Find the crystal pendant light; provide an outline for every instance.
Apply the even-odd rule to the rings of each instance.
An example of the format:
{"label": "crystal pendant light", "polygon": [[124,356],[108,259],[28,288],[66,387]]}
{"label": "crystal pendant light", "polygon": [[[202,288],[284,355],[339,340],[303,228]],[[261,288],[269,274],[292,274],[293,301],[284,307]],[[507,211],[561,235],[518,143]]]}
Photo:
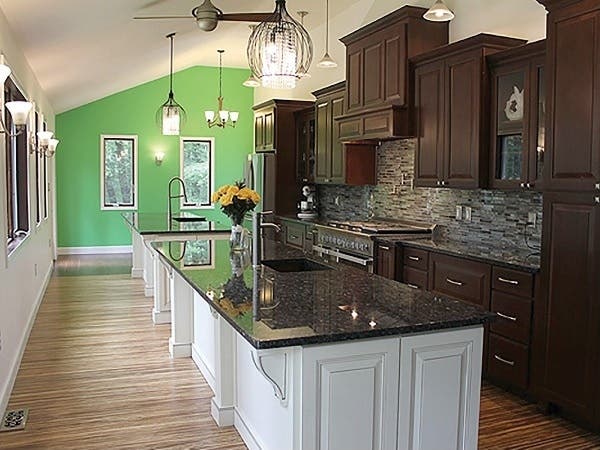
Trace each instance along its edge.
{"label": "crystal pendant light", "polygon": [[440,22],[451,21],[455,17],[453,12],[446,6],[443,0],[436,0],[432,7],[422,16],[427,20],[436,22]]}
{"label": "crystal pendant light", "polygon": [[256,88],[261,86],[261,83],[255,78],[254,74],[251,74],[247,80],[243,82],[243,85],[246,87]]}
{"label": "crystal pendant light", "polygon": [[317,65],[318,67],[323,68],[336,68],[337,64],[329,54],[329,0],[326,0],[326,34],[325,51],[324,55]]}
{"label": "crystal pendant light", "polygon": [[304,27],[289,15],[286,9],[285,0],[276,0],[276,7],[271,20],[260,23],[253,31],[248,43],[247,52],[249,65],[256,78],[260,80],[263,87],[278,89],[291,89],[295,88],[297,80],[303,77],[308,71],[312,62],[313,52],[312,40]]}
{"label": "crystal pendant light", "polygon": [[239,118],[239,112],[230,112],[223,109],[222,82],[222,56],[225,51],[223,50],[218,50],[219,56],[219,87],[218,108],[217,112],[213,111],[205,111],[205,118],[209,128],[216,126],[224,128],[228,125],[232,127],[235,127]]}
{"label": "crystal pendant light", "polygon": [[167,101],[158,109],[156,116],[156,120],[161,130],[163,135],[180,135],[180,130],[186,119],[186,113],[182,106],[175,101],[173,90],[173,68],[174,46],[174,37],[176,33],[172,33],[166,36],[170,41],[170,79],[169,77],[170,88]]}

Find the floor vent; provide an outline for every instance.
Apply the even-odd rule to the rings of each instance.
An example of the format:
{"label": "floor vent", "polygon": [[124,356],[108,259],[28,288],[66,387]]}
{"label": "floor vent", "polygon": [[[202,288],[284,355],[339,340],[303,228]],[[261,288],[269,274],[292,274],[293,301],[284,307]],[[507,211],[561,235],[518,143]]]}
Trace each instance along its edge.
{"label": "floor vent", "polygon": [[29,410],[25,408],[24,409],[8,410],[5,414],[0,425],[0,432],[13,431],[23,430],[25,427],[27,421]]}

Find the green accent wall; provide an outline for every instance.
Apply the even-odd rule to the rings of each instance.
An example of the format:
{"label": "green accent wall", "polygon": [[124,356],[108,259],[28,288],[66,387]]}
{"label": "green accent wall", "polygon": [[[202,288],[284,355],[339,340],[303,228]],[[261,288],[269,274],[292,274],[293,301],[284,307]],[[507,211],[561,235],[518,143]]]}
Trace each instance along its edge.
{"label": "green accent wall", "polygon": [[[169,179],[180,174],[180,136],[163,136],[155,122],[155,113],[168,96],[168,76],[98,100],[56,116],[56,136],[61,141],[56,156],[57,226],[59,247],[83,247],[131,245],[131,235],[121,216],[121,211],[102,211],[100,203],[100,135],[105,134],[138,135],[138,212],[166,212],[168,199],[167,188]],[[224,109],[241,112],[236,128],[209,128],[204,119],[204,110],[216,110],[218,91],[218,68],[197,66],[176,73],[174,79],[175,98],[187,112],[187,121],[180,132],[182,137],[215,137],[215,188],[242,178],[244,161],[253,148],[253,90],[242,85],[249,75],[248,69],[223,69]],[[218,209],[200,210],[208,218],[226,218]],[[155,165],[154,156],[156,152],[165,152],[165,157],[161,166]]]}

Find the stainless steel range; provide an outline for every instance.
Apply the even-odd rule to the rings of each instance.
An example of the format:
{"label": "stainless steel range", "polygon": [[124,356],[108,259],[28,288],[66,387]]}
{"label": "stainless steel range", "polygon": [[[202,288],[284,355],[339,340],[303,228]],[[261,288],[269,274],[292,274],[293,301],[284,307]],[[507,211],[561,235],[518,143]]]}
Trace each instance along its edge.
{"label": "stainless steel range", "polygon": [[435,226],[404,221],[396,221],[381,219],[373,219],[368,221],[330,221],[327,225],[315,224],[313,251],[319,255],[332,257],[337,261],[347,262],[361,267],[372,273],[375,256],[375,237],[385,235],[416,234],[431,234]]}

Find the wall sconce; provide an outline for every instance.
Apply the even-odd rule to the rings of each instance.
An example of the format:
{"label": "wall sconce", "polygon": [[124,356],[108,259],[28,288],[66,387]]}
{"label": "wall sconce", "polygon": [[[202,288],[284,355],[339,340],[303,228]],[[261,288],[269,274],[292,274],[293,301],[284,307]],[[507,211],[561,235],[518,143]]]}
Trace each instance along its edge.
{"label": "wall sconce", "polygon": [[[6,102],[6,107],[10,113],[15,130],[15,133],[11,133],[6,126],[0,114],[0,134],[6,133],[10,137],[14,137],[23,133],[26,129],[28,117],[33,105],[31,102],[19,101]],[[11,75],[11,69],[4,63],[4,55],[0,55],[0,85],[4,86],[5,81]]]}
{"label": "wall sconce", "polygon": [[53,131],[41,131],[37,133],[37,143],[34,136],[31,137],[30,144],[30,153],[32,154],[37,153],[48,158],[52,157],[56,153],[57,145],[61,142],[57,139],[53,138]]}
{"label": "wall sconce", "polygon": [[157,166],[161,166],[163,162],[165,155],[165,153],[163,152],[156,152],[155,155],[155,163]]}

